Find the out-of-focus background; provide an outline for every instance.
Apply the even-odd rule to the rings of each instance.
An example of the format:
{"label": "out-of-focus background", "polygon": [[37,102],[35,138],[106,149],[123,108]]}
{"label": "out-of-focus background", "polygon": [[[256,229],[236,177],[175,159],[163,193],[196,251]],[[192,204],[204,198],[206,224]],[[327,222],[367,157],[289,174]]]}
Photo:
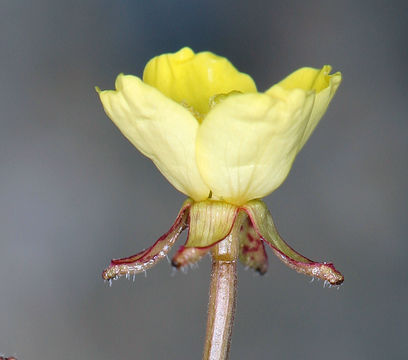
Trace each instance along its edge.
{"label": "out-of-focus background", "polygon": [[200,359],[204,337],[210,264],[206,258],[196,270],[174,273],[166,260],[134,281],[118,280],[109,288],[99,276],[111,258],[129,255],[148,246],[170,227],[184,198],[160,174],[156,168],[127,141],[105,115],[93,87],[113,88],[116,75],[121,72],[141,75],[146,62],[157,54],[176,51],[187,44],[196,51],[209,50],[229,58],[238,69],[252,75],[261,91],[299,67],[330,65],[343,72],[344,81],[313,137],[299,155],[285,184],[266,199],[282,237],[305,255],[316,260],[333,261],[347,279],[338,291],[291,271],[270,253],[270,270],[264,278],[239,268],[239,293],[231,359],[401,359],[408,356],[407,263],[407,177],[408,123],[407,118],[408,6],[406,1],[216,1],[158,0],[20,1],[2,0],[0,8],[0,353],[23,360],[63,359]]}

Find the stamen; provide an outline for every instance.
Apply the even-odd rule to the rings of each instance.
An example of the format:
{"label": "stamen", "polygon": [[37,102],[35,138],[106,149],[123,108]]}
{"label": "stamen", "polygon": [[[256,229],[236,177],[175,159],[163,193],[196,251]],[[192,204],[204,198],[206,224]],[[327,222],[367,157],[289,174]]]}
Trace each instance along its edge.
{"label": "stamen", "polygon": [[199,122],[200,123],[202,122],[205,116],[206,115],[202,114],[196,110],[193,106],[189,105],[184,99],[180,104],[188,110],[190,111],[190,112]]}

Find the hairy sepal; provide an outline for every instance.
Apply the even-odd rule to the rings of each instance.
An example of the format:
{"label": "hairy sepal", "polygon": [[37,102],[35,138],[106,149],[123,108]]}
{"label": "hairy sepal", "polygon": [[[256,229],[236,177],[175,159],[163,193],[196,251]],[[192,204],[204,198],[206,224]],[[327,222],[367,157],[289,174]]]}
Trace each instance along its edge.
{"label": "hairy sepal", "polygon": [[259,200],[253,200],[242,206],[242,209],[246,211],[251,221],[253,227],[257,234],[268,244],[279,259],[291,268],[300,273],[327,281],[332,285],[340,285],[344,280],[343,275],[336,269],[332,263],[322,262],[315,262],[303,256],[290,247],[280,236],[275,226],[271,215],[265,204]]}
{"label": "hairy sepal", "polygon": [[102,276],[105,280],[109,280],[116,279],[122,276],[128,277],[147,270],[154,266],[159,261],[165,257],[172,247],[182,231],[187,227],[189,209],[194,201],[190,199],[187,199],[184,203],[172,227],[154,243],[154,245],[132,256],[119,259],[113,259],[109,267],[108,267],[103,271]]}

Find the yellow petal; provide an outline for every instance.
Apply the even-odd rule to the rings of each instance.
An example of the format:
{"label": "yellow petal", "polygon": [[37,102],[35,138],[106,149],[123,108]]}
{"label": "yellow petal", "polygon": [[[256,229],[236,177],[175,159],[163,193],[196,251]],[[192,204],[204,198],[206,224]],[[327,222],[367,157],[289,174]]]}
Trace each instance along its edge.
{"label": "yellow petal", "polygon": [[198,131],[197,142],[197,163],[202,177],[212,191],[215,198],[224,200],[237,205],[243,204],[250,200],[266,196],[280,185],[287,175],[298,150],[300,140],[303,135],[313,104],[314,92],[307,92],[299,89],[288,91],[281,88],[275,88],[270,95],[264,94],[245,94],[231,95],[214,107],[205,118]]}
{"label": "yellow petal", "polygon": [[312,90],[316,91],[316,96],[311,115],[300,144],[299,150],[302,148],[310,136],[326,110],[330,102],[341,82],[342,77],[340,72],[330,75],[331,66],[327,65],[321,69],[307,68],[308,67],[302,68],[294,72],[267,91],[267,93],[271,92],[277,86],[281,87],[287,90],[298,89],[302,89],[306,91]]}
{"label": "yellow petal", "polygon": [[149,61],[144,70],[143,81],[159,90],[164,94],[177,102],[182,103],[193,108],[194,110],[203,115],[209,111],[210,107],[209,103],[211,98],[217,94],[225,94],[235,90],[243,93],[250,92],[256,92],[256,87],[254,82],[250,76],[239,72],[226,58],[218,56],[210,52],[201,52],[196,54],[189,48],[186,47],[173,54],[166,54],[155,57]]}
{"label": "yellow petal", "polygon": [[198,171],[195,160],[195,147],[198,123],[188,110],[182,106],[169,99],[154,88],[144,83],[138,78],[134,76],[120,74],[116,80],[116,90],[100,91],[99,95],[106,113],[133,145],[141,152],[152,160],[161,172],[175,188],[197,201],[206,199],[210,191],[203,181]]}

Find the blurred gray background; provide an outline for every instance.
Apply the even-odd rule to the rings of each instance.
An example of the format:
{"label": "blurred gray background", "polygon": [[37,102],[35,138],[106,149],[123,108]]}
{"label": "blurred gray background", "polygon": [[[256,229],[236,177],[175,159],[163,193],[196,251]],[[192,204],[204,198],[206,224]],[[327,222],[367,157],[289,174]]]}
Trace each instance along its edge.
{"label": "blurred gray background", "polygon": [[239,268],[239,292],[231,359],[400,359],[408,357],[407,333],[407,175],[408,126],[407,117],[408,6],[406,1],[243,1],[142,0],[36,1],[0,0],[0,352],[20,360],[87,359],[200,359],[204,337],[210,264],[206,258],[196,270],[174,274],[166,260],[133,282],[119,279],[109,289],[99,275],[111,258],[129,255],[149,245],[170,227],[184,198],[159,173],[153,164],[132,147],[105,115],[93,87],[113,88],[116,75],[121,72],[141,75],[146,62],[157,54],[176,51],[187,44],[196,51],[209,50],[229,58],[241,71],[251,74],[262,91],[299,67],[329,64],[342,71],[345,79],[321,124],[298,157],[285,184],[266,199],[282,236],[303,254],[316,260],[333,261],[347,280],[339,290],[326,288],[290,270],[270,253],[270,270],[264,278]]}

